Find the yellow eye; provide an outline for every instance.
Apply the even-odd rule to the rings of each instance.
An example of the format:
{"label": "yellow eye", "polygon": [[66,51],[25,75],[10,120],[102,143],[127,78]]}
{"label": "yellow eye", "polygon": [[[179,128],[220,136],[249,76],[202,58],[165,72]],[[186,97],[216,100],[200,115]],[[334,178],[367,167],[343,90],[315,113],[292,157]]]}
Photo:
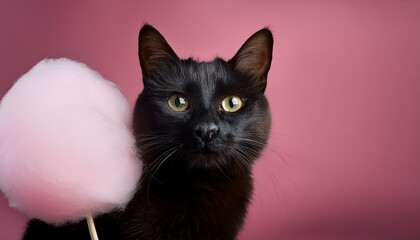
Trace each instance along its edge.
{"label": "yellow eye", "polygon": [[172,110],[179,112],[185,111],[188,107],[189,106],[188,102],[184,96],[177,94],[173,94],[175,95],[170,96],[168,100],[168,104]]}
{"label": "yellow eye", "polygon": [[224,111],[229,112],[235,112],[242,108],[243,106],[243,102],[241,98],[237,96],[232,95],[227,97],[223,100],[221,105]]}

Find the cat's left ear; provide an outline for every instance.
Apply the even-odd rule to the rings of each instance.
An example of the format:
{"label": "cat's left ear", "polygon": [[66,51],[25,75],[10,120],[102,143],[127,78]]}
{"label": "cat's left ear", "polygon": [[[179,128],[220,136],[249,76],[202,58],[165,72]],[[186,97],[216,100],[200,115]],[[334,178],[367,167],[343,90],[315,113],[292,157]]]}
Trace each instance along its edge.
{"label": "cat's left ear", "polygon": [[241,73],[252,76],[256,80],[255,85],[261,86],[265,89],[267,78],[268,72],[270,68],[272,59],[273,43],[273,36],[271,32],[268,28],[263,28],[257,32],[252,35],[242,46],[238,51],[234,57],[228,62],[232,63],[235,70]]}
{"label": "cat's left ear", "polygon": [[179,59],[175,52],[172,49],[160,32],[150,25],[146,24],[141,28],[139,33],[138,46],[138,51],[140,63],[142,70],[143,78],[147,78],[153,71],[166,64],[176,63]]}

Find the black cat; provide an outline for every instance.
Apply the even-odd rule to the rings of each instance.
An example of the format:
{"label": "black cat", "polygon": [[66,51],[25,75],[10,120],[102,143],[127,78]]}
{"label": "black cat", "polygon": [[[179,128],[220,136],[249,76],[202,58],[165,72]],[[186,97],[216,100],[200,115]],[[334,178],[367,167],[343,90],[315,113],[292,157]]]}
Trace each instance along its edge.
{"label": "black cat", "polygon": [[[272,57],[273,38],[269,29],[262,29],[250,37],[231,60],[227,61],[217,58],[210,62],[198,62],[190,58],[183,60],[178,57],[160,33],[150,25],[145,25],[139,32],[139,55],[143,78],[144,88],[137,101],[134,112],[134,130],[140,157],[144,163],[143,172],[138,191],[123,212],[112,212],[95,219],[100,240],[111,239],[168,240],[173,239],[235,239],[244,222],[253,187],[251,170],[253,162],[257,159],[267,142],[270,128],[270,112],[264,93]],[[37,220],[31,220],[23,239],[90,239],[85,221],[58,227],[52,226]]]}

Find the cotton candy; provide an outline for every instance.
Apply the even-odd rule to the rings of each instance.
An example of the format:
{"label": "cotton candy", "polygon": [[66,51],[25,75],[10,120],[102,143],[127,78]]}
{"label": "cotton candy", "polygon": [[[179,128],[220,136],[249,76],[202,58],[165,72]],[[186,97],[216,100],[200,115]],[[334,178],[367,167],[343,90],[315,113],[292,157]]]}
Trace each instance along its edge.
{"label": "cotton candy", "polygon": [[90,214],[97,215],[117,208],[122,209],[132,197],[136,189],[141,173],[141,162],[137,156],[131,128],[132,115],[129,103],[113,83],[103,79],[101,75],[81,63],[62,58],[54,60],[46,59],[40,62],[18,80],[2,99],[0,105],[0,189],[7,197],[11,206],[34,218],[58,225],[63,223],[78,221]]}

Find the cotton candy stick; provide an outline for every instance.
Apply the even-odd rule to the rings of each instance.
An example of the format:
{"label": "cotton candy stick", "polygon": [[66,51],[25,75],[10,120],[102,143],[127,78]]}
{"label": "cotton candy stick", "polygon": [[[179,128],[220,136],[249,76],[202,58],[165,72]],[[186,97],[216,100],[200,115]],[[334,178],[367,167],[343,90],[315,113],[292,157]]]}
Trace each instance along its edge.
{"label": "cotton candy stick", "polygon": [[90,236],[92,240],[98,240],[98,237],[96,229],[92,215],[88,215],[86,218],[89,230]]}
{"label": "cotton candy stick", "polygon": [[134,138],[131,131],[131,109],[127,100],[120,92],[114,84],[102,78],[102,76],[85,65],[68,59],[48,59],[40,62],[18,80],[3,98],[0,104],[0,190],[7,196],[10,205],[31,217],[56,225],[79,221],[86,217],[91,229],[92,239],[97,239],[92,217],[117,209],[123,209],[132,197],[136,189],[141,173],[141,161],[137,158],[134,146]]}

